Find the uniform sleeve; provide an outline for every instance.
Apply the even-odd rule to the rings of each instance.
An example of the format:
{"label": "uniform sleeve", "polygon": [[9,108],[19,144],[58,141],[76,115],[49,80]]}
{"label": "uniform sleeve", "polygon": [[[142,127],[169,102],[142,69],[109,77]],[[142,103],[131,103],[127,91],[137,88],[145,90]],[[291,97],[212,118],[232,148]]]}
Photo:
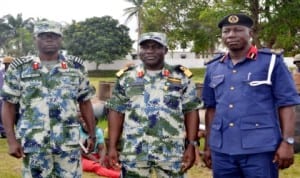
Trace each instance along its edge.
{"label": "uniform sleeve", "polygon": [[210,79],[209,68],[209,66],[206,70],[205,77],[204,76],[204,81],[202,93],[203,103],[204,101],[204,107],[207,108],[215,108],[216,106],[216,102],[213,88],[212,88],[209,86],[211,81]]}
{"label": "uniform sleeve", "polygon": [[127,96],[126,95],[124,85],[125,82],[124,79],[118,79],[116,82],[114,89],[112,93],[112,97],[107,101],[106,106],[108,108],[116,111],[121,113],[125,113],[127,107],[126,107],[129,100]]}
{"label": "uniform sleeve", "polygon": [[21,89],[20,86],[20,71],[16,68],[9,67],[5,74],[3,86],[1,90],[1,96],[3,100],[15,104],[19,102],[20,98]]}
{"label": "uniform sleeve", "polygon": [[197,97],[197,93],[195,83],[189,79],[188,80],[186,89],[183,92],[183,98],[182,105],[183,113],[186,113],[191,111],[194,110],[201,108],[201,101],[199,97]]}
{"label": "uniform sleeve", "polygon": [[79,102],[88,100],[92,98],[95,94],[95,88],[91,85],[87,75],[88,73],[85,67],[83,67],[82,70],[82,75],[80,80],[80,84],[79,88],[78,97],[77,101]]}
{"label": "uniform sleeve", "polygon": [[273,94],[275,98],[275,102],[278,107],[283,106],[296,105],[300,104],[300,98],[298,94],[291,74],[284,62],[281,56],[278,56],[276,60],[276,64],[272,75],[272,80]]}

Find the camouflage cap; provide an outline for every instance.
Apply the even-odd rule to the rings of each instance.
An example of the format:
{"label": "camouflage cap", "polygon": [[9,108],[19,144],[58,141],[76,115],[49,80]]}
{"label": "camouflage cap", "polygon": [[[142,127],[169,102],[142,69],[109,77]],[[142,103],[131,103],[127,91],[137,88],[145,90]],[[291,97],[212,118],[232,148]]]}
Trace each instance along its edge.
{"label": "camouflage cap", "polygon": [[36,36],[42,33],[51,32],[59,35],[62,36],[62,27],[60,23],[52,21],[39,21],[41,22],[37,22],[34,27],[34,33]]}
{"label": "camouflage cap", "polygon": [[150,32],[142,34],[139,41],[140,46],[142,42],[143,43],[144,41],[151,40],[155,41],[164,46],[167,47],[167,38],[165,33],[155,32]]}

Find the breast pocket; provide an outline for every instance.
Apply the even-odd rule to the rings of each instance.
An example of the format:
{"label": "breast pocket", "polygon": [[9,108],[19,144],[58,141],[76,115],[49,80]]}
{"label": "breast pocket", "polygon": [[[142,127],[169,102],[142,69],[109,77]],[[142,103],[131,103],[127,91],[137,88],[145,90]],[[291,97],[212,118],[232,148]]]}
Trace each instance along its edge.
{"label": "breast pocket", "polygon": [[126,95],[129,97],[133,97],[139,95],[143,95],[144,89],[144,84],[140,83],[131,83],[126,89]]}
{"label": "breast pocket", "polygon": [[76,99],[77,97],[78,92],[79,88],[79,77],[75,76],[64,76],[61,78],[61,82],[62,81],[60,86],[57,86],[61,92],[62,97],[65,98],[69,98]]}
{"label": "breast pocket", "polygon": [[[246,76],[245,77],[243,81],[243,94],[245,97],[256,98],[262,96],[262,97],[266,96],[266,93],[270,93],[271,91],[271,85],[266,83],[267,82],[262,82],[267,80],[267,73],[263,73],[259,74],[253,74]],[[252,85],[253,82],[257,83],[257,85]]]}
{"label": "breast pocket", "polygon": [[215,95],[218,99],[223,91],[222,86],[221,84],[224,82],[224,77],[225,79],[224,75],[216,75],[211,77],[211,82],[209,84],[210,87],[214,89],[214,90]]}
{"label": "breast pocket", "polygon": [[24,104],[27,105],[32,105],[40,103],[43,98],[43,86],[42,81],[40,81],[37,79],[32,79],[26,78],[28,79],[22,79],[21,83],[20,84],[21,88],[22,96],[26,97],[26,99],[23,99]]}

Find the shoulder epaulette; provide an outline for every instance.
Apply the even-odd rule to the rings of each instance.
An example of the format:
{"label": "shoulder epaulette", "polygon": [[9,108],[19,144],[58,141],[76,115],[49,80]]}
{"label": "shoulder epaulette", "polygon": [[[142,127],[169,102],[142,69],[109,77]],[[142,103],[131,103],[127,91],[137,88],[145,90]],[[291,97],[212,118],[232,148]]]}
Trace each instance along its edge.
{"label": "shoulder epaulette", "polygon": [[205,62],[204,65],[208,65],[208,64],[212,63],[221,59],[225,56],[225,53],[220,53],[216,55],[210,60]]}
{"label": "shoulder epaulette", "polygon": [[17,58],[13,60],[11,64],[10,63],[11,68],[15,68],[14,69],[21,65],[25,64],[33,60],[35,58],[31,57],[19,57],[21,58]]}
{"label": "shoulder epaulette", "polygon": [[191,78],[193,75],[191,71],[186,67],[181,65],[178,65],[176,68],[180,71],[184,73],[186,77],[187,76],[189,78]]}
{"label": "shoulder epaulette", "polygon": [[116,78],[117,76],[118,78],[122,76],[126,71],[133,69],[134,64],[133,66],[133,64],[128,64],[130,65],[126,65],[124,68],[120,69],[116,74]]}
{"label": "shoulder epaulette", "polygon": [[83,60],[81,58],[74,56],[68,56],[67,60],[68,58],[68,60],[74,62],[72,63],[77,63],[81,65],[83,65]]}
{"label": "shoulder epaulette", "polygon": [[284,50],[283,52],[283,50],[278,50],[267,48],[260,48],[258,51],[261,53],[269,54],[272,55],[272,54],[279,55],[283,55]]}

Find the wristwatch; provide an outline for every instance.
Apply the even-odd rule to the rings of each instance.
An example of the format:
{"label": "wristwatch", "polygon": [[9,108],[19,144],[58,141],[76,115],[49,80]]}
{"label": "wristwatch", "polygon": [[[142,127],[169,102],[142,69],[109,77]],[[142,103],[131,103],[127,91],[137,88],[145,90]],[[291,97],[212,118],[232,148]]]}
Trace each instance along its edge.
{"label": "wristwatch", "polygon": [[284,141],[291,145],[293,145],[295,141],[293,137],[286,137],[285,139],[284,137]]}
{"label": "wristwatch", "polygon": [[198,145],[198,141],[193,140],[195,141],[186,140],[186,145],[190,145],[188,144],[195,146],[193,147],[198,147],[199,143]]}
{"label": "wristwatch", "polygon": [[96,140],[96,136],[88,136],[88,139]]}

